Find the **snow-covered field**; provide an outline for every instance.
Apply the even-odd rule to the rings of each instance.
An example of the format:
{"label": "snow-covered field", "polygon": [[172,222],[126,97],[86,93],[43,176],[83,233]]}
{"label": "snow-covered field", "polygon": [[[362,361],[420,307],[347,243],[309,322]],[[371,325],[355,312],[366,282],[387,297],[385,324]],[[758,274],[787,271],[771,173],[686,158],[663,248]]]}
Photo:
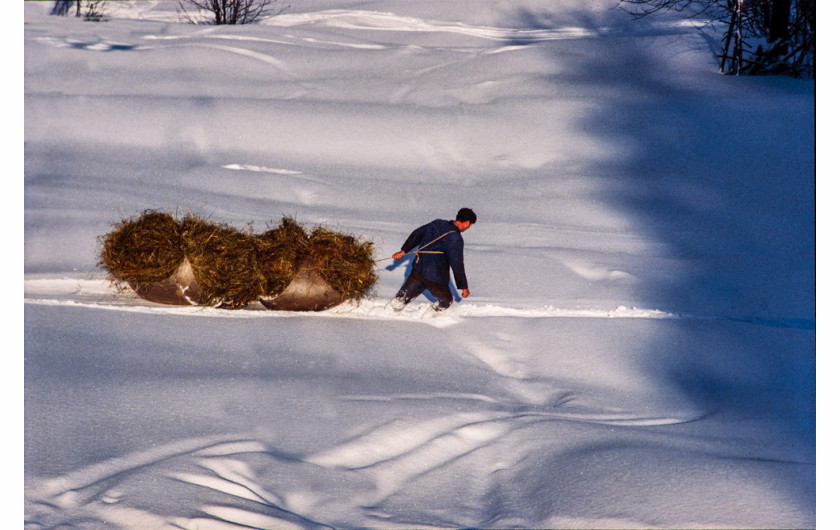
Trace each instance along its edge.
{"label": "snow-covered field", "polygon": [[[105,23],[47,16],[52,2],[24,3],[24,508],[25,528],[552,527],[808,528],[816,526],[815,82],[718,75],[714,36],[671,15],[635,21],[607,0],[368,0],[305,0],[257,26],[221,27],[180,24],[173,1],[112,1]],[[462,205],[475,209],[479,223],[464,234],[471,296],[434,318],[424,297],[396,315],[383,307],[404,280],[408,263],[383,260],[371,298],[316,314],[160,306],[117,291],[98,267],[98,239],[120,220],[152,208],[261,230],[285,216],[370,239],[383,259],[397,251],[410,230],[435,218],[451,218]]]}

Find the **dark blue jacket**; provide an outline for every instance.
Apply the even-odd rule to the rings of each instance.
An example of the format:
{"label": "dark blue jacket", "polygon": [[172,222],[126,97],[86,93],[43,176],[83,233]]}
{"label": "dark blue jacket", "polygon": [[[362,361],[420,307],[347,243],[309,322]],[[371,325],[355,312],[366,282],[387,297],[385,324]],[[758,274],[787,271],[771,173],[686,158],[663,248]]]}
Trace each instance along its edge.
{"label": "dark blue jacket", "polygon": [[453,272],[456,288],[461,289],[468,289],[468,284],[464,268],[464,259],[463,255],[464,243],[461,233],[453,221],[438,219],[418,228],[411,233],[400,249],[407,253],[414,249],[420,249],[413,262],[413,269],[426,279],[432,282],[444,285],[449,285],[449,268]]}

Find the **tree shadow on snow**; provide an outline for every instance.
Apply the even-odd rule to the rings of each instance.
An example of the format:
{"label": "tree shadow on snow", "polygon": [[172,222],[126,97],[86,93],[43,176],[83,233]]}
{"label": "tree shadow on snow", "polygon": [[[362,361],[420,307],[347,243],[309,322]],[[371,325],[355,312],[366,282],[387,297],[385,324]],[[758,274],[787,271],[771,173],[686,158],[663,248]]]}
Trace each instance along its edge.
{"label": "tree shadow on snow", "polygon": [[[513,25],[538,28],[553,24],[571,24],[591,30],[582,39],[541,43],[559,67],[553,82],[565,93],[577,94],[594,104],[590,112],[573,125],[583,134],[624,154],[588,164],[584,170],[606,181],[599,200],[630,218],[646,238],[661,243],[665,257],[681,269],[680,278],[642,281],[636,297],[656,308],[684,315],[651,343],[650,371],[664,376],[681,393],[710,412],[771,422],[778,436],[799,445],[788,454],[803,463],[815,463],[815,181],[814,82],[782,78],[726,77],[716,71],[712,38],[698,34],[694,51],[668,46],[669,35],[696,31],[658,23],[665,19],[629,21],[615,34],[599,36],[602,27],[615,27],[617,12],[604,13],[602,19],[585,12],[574,20],[552,19],[550,14],[522,10]],[[800,492],[802,503],[814,505],[806,492]]]}

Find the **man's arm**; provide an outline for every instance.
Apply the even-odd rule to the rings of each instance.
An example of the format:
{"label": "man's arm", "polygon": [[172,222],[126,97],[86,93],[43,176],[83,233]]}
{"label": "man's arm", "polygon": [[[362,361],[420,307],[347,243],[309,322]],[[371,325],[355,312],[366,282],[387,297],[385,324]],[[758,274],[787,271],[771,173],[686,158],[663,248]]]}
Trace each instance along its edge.
{"label": "man's arm", "polygon": [[450,246],[448,254],[449,263],[453,273],[456,287],[461,290],[465,299],[469,294],[469,287],[465,271],[463,253],[464,244],[462,239],[458,239]]}
{"label": "man's arm", "polygon": [[416,247],[422,242],[425,226],[416,229],[410,234],[402,246],[400,251],[393,254],[392,257],[394,260],[398,260],[405,256],[407,252]]}

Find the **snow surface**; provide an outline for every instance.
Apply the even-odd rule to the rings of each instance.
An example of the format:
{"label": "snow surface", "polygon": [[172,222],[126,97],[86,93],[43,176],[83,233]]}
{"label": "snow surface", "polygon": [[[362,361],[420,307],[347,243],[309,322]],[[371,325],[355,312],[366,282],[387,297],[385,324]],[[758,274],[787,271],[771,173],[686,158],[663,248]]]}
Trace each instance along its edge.
{"label": "snow surface", "polygon": [[[813,80],[723,77],[716,70],[717,35],[669,15],[634,22],[609,1],[535,0],[307,0],[256,26],[217,27],[180,24],[173,1],[109,2],[109,20],[97,23],[47,16],[52,2],[24,2],[24,515],[27,528],[535,527],[807,528],[816,526],[815,87]],[[99,239],[117,222],[151,207],[260,230],[287,215],[308,226],[321,225],[374,241],[381,267],[372,297],[318,314],[160,306],[116,290],[97,266]],[[464,235],[471,295],[436,317],[423,297],[396,315],[384,308],[405,277],[408,263],[387,260],[413,228],[435,218],[451,218],[461,205],[475,208],[479,222]]]}

